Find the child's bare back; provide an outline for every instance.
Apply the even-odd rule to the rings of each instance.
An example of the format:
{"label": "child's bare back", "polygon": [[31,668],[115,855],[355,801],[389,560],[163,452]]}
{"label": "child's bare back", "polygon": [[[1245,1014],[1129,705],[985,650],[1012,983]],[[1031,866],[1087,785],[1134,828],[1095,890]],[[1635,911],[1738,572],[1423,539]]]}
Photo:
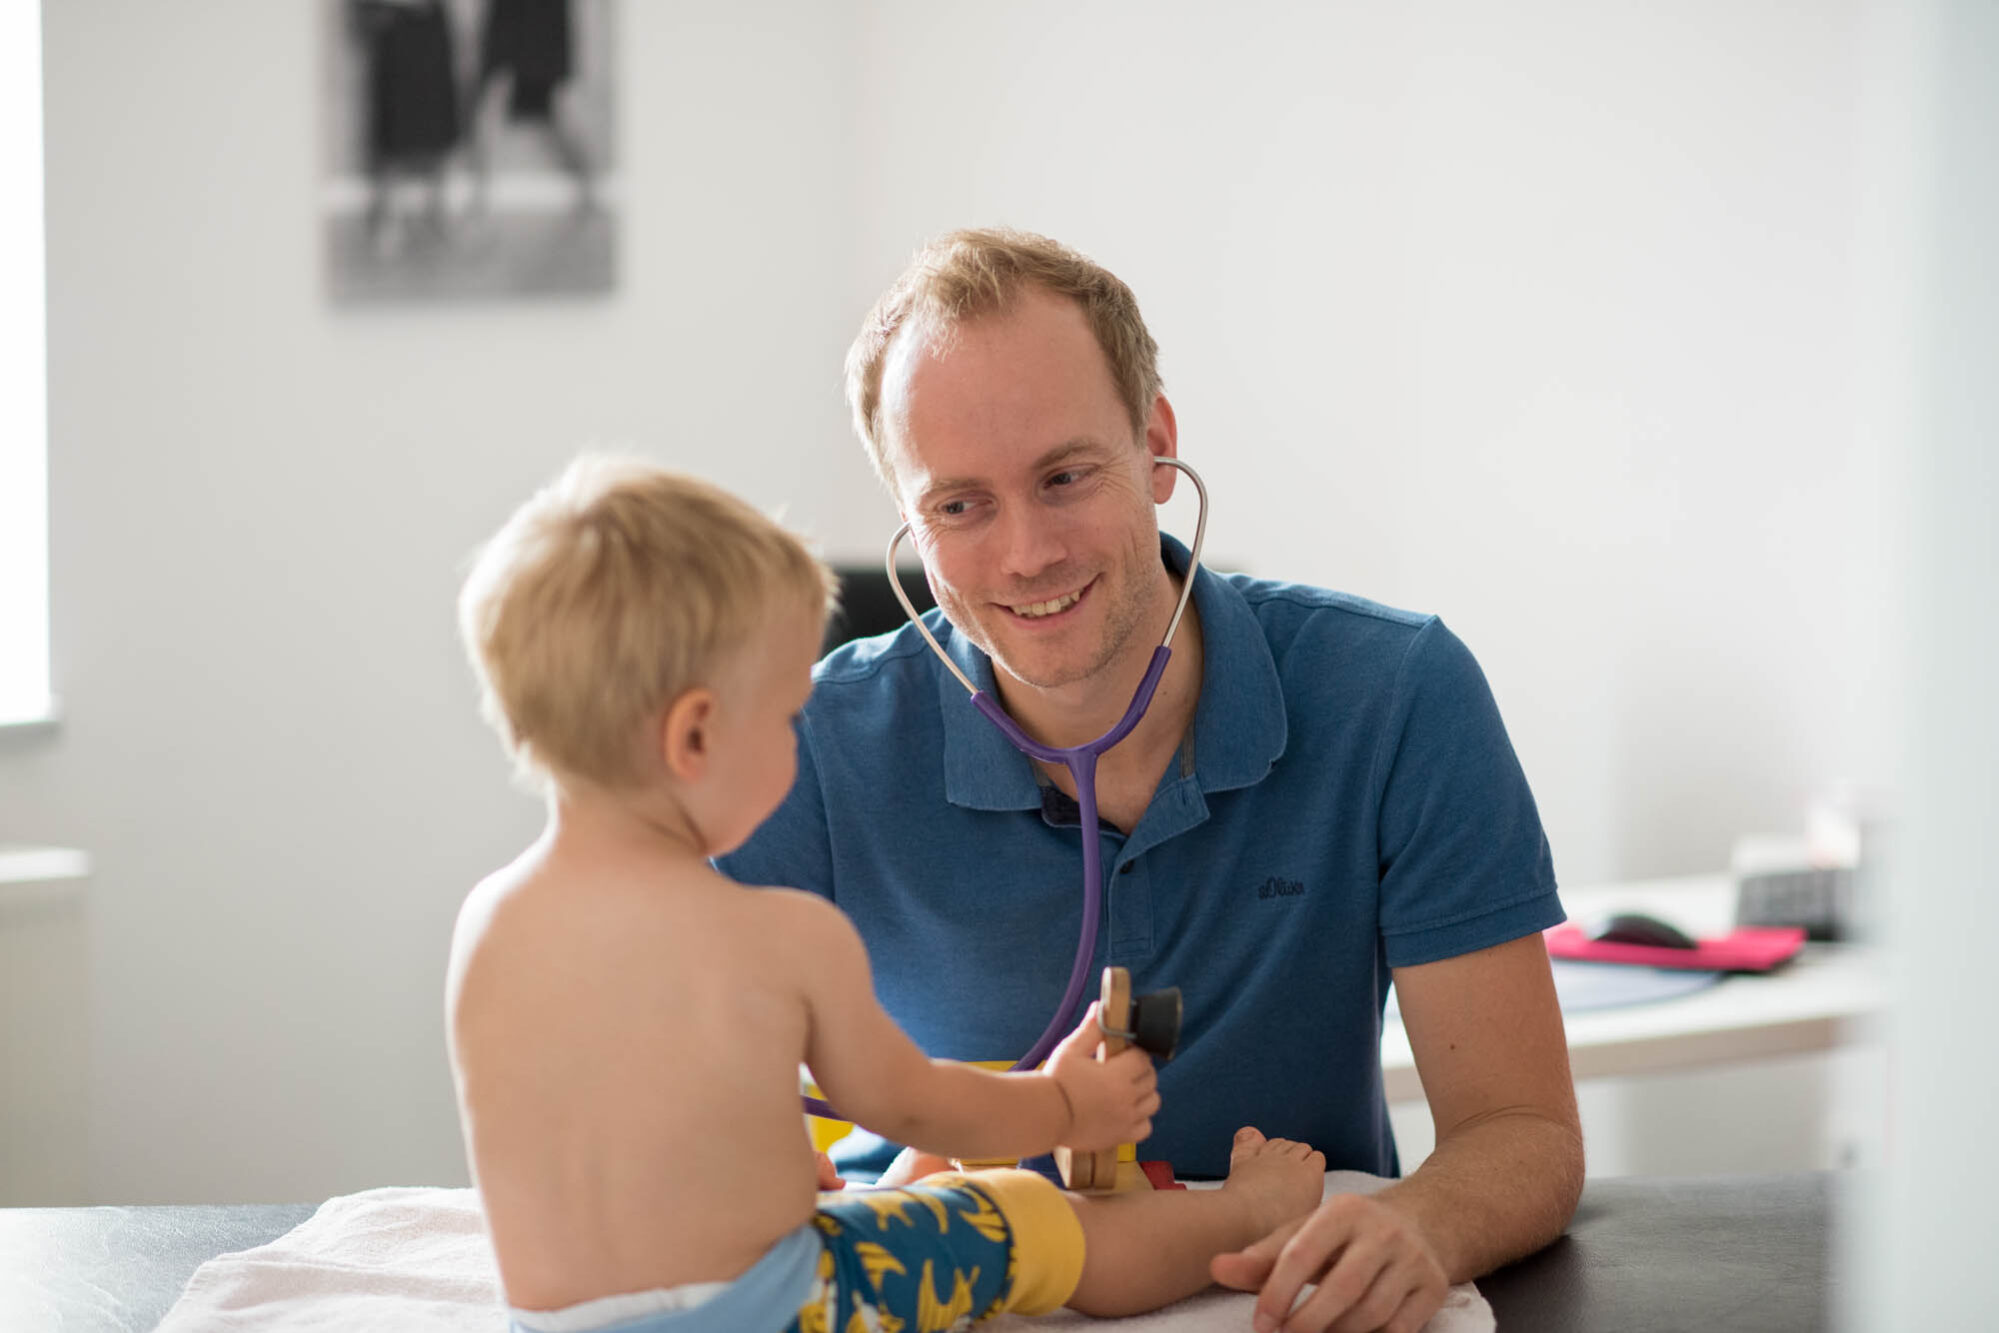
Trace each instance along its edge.
{"label": "child's bare back", "polygon": [[819,915],[792,893],[749,893],[695,863],[669,866],[537,848],[475,890],[460,916],[451,971],[451,1032],[466,1112],[468,1143],[510,1298],[521,1307],[555,1308],[604,1294],[732,1278],[814,1212],[815,1159],[800,1129],[797,1070],[807,1048],[808,1009],[793,956],[809,953],[809,929]]}

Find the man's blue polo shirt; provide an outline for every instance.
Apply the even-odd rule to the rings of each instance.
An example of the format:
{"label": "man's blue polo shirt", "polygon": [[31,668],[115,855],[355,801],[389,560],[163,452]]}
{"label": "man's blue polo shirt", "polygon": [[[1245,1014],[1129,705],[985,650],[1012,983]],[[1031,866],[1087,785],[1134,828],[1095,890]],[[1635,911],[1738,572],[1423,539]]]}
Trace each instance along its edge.
{"label": "man's blue polo shirt", "polygon": [[[1312,1144],[1333,1167],[1399,1174],[1380,1075],[1379,1042],[1390,971],[1497,945],[1561,922],[1552,863],[1534,801],[1477,662],[1442,622],[1330,591],[1201,570],[1194,585],[1205,665],[1191,736],[1134,830],[1102,832],[1106,888],[1095,966],[1128,966],[1136,993],[1177,985],[1186,1005],[1179,1053],[1158,1070],[1163,1103],[1141,1157],[1168,1160],[1182,1176],[1225,1176],[1233,1132],[1242,1124]],[[802,887],[833,899],[866,939],[878,997],[901,1026],[933,1057],[1015,1060],[1033,1044],[1063,992],[1078,940],[1081,870],[1076,809],[978,712],[912,627],[837,649],[821,663],[799,729],[799,776],[783,806],[720,868],[743,883]],[[991,662],[934,611],[925,622],[981,689],[993,690]],[[858,1130],[833,1155],[861,1179],[884,1168],[894,1147]],[[1168,567],[1185,570],[1187,549],[1164,537]]]}

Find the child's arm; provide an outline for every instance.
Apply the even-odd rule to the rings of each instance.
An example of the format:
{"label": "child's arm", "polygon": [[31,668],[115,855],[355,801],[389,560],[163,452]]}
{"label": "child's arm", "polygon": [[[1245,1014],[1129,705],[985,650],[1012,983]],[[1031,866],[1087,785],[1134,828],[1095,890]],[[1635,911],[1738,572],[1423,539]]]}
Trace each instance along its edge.
{"label": "child's arm", "polygon": [[806,1062],[819,1086],[841,1115],[893,1141],[943,1156],[982,1158],[1021,1157],[1047,1152],[1060,1143],[1087,1152],[1145,1139],[1159,1101],[1150,1057],[1133,1047],[1102,1063],[1094,1058],[1101,1036],[1094,1005],[1081,1026],[1058,1046],[1040,1072],[1003,1074],[962,1063],[927,1058],[876,1002],[865,948],[850,921],[834,905],[799,893],[796,917],[803,925],[810,959],[803,965],[811,1025]]}

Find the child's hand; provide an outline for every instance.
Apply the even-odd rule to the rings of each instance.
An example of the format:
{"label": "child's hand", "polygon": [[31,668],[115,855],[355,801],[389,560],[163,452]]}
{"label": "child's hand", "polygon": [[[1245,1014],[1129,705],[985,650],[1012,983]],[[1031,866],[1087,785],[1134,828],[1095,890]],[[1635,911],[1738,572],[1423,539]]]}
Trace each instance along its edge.
{"label": "child's hand", "polygon": [[829,1156],[823,1152],[815,1152],[817,1175],[817,1189],[821,1191],[837,1191],[845,1188],[846,1182],[838,1173]]}
{"label": "child's hand", "polygon": [[1093,1002],[1081,1025],[1054,1049],[1045,1070],[1067,1098],[1072,1121],[1061,1142],[1076,1151],[1095,1151],[1144,1140],[1151,1132],[1151,1116],[1161,1105],[1150,1055],[1132,1045],[1101,1063],[1095,1056],[1102,1039],[1097,1004]]}

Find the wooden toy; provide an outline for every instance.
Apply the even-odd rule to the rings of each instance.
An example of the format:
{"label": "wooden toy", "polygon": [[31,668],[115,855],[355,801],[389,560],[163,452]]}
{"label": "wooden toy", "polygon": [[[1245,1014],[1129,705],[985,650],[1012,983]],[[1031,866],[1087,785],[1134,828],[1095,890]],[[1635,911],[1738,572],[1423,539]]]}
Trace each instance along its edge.
{"label": "wooden toy", "polygon": [[[1104,1033],[1099,1059],[1107,1058],[1122,1051],[1130,1041],[1160,1059],[1170,1059],[1177,1042],[1181,1015],[1181,997],[1177,987],[1132,998],[1128,970],[1121,967],[1106,967],[1100,987],[1099,1023]],[[1136,1144],[1121,1144],[1118,1148],[1081,1153],[1059,1146],[1053,1155],[1067,1187],[1080,1193],[1102,1194],[1153,1189],[1155,1184],[1136,1159]]]}
{"label": "wooden toy", "polygon": [[[1128,969],[1107,967],[1101,976],[1099,1024],[1103,1031],[1099,1059],[1121,1052],[1127,1044],[1134,1044],[1160,1060],[1170,1059],[1177,1045],[1183,1004],[1177,987],[1132,997]],[[1065,1184],[1077,1192],[1100,1193],[1176,1188],[1169,1164],[1159,1162],[1138,1163],[1135,1144],[1127,1143],[1116,1148],[1078,1154],[1059,1146],[1053,1154]],[[811,1114],[807,1118],[814,1148],[824,1152],[853,1127],[849,1123]],[[957,1159],[948,1164],[964,1171],[1018,1165],[1014,1159]],[[983,1067],[1008,1071],[1016,1066],[1004,1061],[975,1061]],[[921,1174],[945,1168],[945,1160],[931,1157]],[[803,1087],[807,1097],[819,1097],[818,1089],[808,1083]]]}

